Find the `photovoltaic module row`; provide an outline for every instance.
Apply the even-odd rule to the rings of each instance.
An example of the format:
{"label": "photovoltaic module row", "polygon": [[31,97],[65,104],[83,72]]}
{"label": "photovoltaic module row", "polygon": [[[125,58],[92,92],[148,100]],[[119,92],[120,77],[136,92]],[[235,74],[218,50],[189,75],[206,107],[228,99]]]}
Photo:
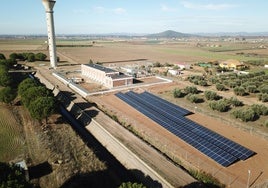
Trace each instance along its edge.
{"label": "photovoltaic module row", "polygon": [[156,96],[146,92],[139,94],[130,91],[126,93],[117,93],[116,96],[162,126],[169,131],[183,140],[197,149],[223,166],[228,166],[239,160],[244,160],[250,157],[256,153],[212,131],[184,117],[186,115],[190,114],[191,112]]}

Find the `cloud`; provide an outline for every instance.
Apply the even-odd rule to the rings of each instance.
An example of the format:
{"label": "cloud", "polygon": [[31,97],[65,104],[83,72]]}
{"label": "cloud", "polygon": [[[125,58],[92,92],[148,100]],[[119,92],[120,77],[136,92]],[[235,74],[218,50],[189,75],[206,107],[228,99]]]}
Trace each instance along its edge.
{"label": "cloud", "polygon": [[165,12],[173,12],[177,10],[175,8],[171,8],[166,5],[162,4],[161,6],[161,10]]}
{"label": "cloud", "polygon": [[118,7],[120,8],[109,9],[101,6],[95,6],[97,7],[93,7],[93,10],[98,13],[100,14],[110,12],[117,14],[122,14],[126,13],[126,10],[122,8]]}
{"label": "cloud", "polygon": [[126,13],[126,10],[122,8],[116,8],[112,10],[114,13],[118,14],[122,14]]}
{"label": "cloud", "polygon": [[104,13],[105,12],[105,8],[101,6],[97,6],[93,8],[95,12],[100,13]]}
{"label": "cloud", "polygon": [[211,4],[213,3],[207,4],[201,4],[193,3],[185,1],[182,1],[181,4],[186,8],[192,9],[205,10],[221,10],[228,9],[236,7],[236,5],[232,4]]}

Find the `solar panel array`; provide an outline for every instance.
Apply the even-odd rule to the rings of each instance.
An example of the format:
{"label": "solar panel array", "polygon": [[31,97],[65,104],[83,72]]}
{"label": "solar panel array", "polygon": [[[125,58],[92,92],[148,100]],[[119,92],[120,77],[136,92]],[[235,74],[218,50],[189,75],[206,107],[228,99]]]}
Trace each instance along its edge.
{"label": "solar panel array", "polygon": [[197,149],[201,152],[214,160],[218,163],[226,167],[240,160],[245,160],[256,153],[226,138],[221,135],[202,126],[184,117],[186,115],[190,114],[191,112],[174,104],[167,101],[149,93],[145,92],[139,94],[132,91],[124,93],[118,92],[116,96],[157,123],[162,126],[169,131]]}

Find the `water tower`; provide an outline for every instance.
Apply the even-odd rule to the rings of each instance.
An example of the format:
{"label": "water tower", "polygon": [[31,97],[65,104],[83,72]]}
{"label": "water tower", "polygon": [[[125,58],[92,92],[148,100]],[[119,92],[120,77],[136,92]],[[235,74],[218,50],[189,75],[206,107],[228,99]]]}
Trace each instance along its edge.
{"label": "water tower", "polygon": [[48,35],[48,43],[49,47],[50,63],[52,68],[56,68],[57,64],[56,44],[55,39],[55,32],[54,25],[53,12],[54,14],[53,8],[56,2],[57,1],[51,0],[42,0],[42,2],[45,8],[46,12],[47,31]]}

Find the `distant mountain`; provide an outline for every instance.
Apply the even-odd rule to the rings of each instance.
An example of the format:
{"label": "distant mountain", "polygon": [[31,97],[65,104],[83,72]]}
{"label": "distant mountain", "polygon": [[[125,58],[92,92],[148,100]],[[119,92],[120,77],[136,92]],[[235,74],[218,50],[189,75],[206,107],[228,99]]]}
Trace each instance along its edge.
{"label": "distant mountain", "polygon": [[151,38],[177,38],[192,37],[196,36],[198,35],[189,34],[178,32],[172,30],[169,30],[159,33],[146,35],[146,37]]}

